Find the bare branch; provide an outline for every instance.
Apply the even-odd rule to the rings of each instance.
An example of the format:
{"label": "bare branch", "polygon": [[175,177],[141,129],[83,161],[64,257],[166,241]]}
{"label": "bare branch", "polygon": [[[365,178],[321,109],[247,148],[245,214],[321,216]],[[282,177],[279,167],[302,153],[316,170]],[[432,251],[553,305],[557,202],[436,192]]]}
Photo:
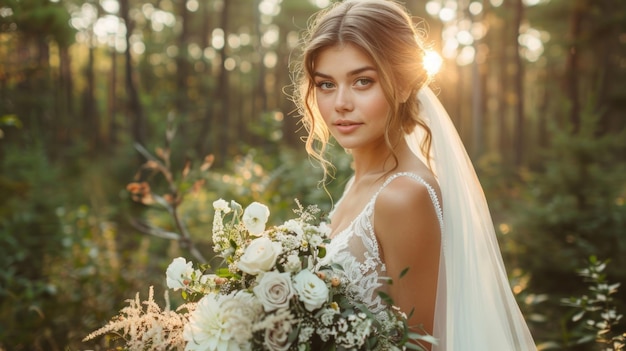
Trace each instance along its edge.
{"label": "bare branch", "polygon": [[174,232],[167,231],[161,228],[155,227],[145,222],[132,218],[131,218],[130,222],[133,227],[144,233],[155,236],[161,238],[180,241],[182,236]]}

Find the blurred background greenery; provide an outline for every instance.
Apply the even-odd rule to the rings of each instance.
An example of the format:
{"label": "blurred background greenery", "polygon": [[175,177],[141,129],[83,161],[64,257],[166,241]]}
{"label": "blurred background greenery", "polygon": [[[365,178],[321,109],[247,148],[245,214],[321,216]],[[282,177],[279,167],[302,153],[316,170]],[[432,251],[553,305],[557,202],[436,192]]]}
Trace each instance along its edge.
{"label": "blurred background greenery", "polygon": [[[107,349],[108,339],[82,344],[83,337],[109,320],[137,292],[145,296],[153,284],[158,294],[163,293],[165,268],[177,255],[192,259],[188,244],[143,233],[137,223],[150,223],[173,232],[180,230],[167,212],[133,201],[125,185],[136,180],[148,180],[155,194],[171,193],[170,183],[143,165],[146,159],[137,146],[143,147],[171,170],[176,189],[191,190],[176,208],[196,248],[210,258],[211,203],[220,197],[246,204],[254,200],[269,204],[274,222],[288,217],[297,197],[303,204],[319,204],[326,212],[338,197],[350,171],[349,160],[341,149],[331,153],[338,166],[336,180],[320,188],[321,172],[303,151],[302,133],[289,98],[289,59],[295,55],[300,33],[312,13],[328,4],[329,0],[0,0],[0,350],[64,350]],[[570,320],[572,312],[560,299],[585,294],[589,289],[575,270],[585,266],[589,255],[611,260],[605,272],[611,282],[626,282],[626,117],[626,1],[616,0],[408,0],[405,5],[424,22],[428,46],[443,59],[433,85],[449,111],[473,159],[488,198],[512,285],[541,349],[594,350],[600,346],[593,342],[575,342],[588,331]],[[207,172],[197,169],[207,154],[214,155],[214,164]],[[617,293],[614,304],[624,312],[626,288]]]}

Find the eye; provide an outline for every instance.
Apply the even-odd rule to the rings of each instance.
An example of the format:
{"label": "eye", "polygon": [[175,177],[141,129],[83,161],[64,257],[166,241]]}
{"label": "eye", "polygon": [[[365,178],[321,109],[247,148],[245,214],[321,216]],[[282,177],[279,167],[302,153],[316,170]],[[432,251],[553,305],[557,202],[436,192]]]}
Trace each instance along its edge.
{"label": "eye", "polygon": [[332,82],[328,81],[319,81],[321,82],[317,82],[316,85],[319,89],[324,90],[329,90],[333,88],[334,88],[334,84]]}
{"label": "eye", "polygon": [[373,82],[374,81],[370,78],[359,78],[355,81],[354,85],[358,87],[366,87],[372,84]]}

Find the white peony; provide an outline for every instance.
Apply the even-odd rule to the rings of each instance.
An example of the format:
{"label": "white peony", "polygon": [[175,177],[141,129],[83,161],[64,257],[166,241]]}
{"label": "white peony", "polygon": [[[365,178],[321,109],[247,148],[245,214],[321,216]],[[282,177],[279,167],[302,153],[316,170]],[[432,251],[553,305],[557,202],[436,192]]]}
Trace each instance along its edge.
{"label": "white peony", "polygon": [[258,284],[253,289],[255,295],[263,305],[265,311],[270,312],[280,308],[288,308],[290,300],[295,294],[291,281],[290,272],[281,273],[276,271],[271,271],[262,275]]}
{"label": "white peony", "polygon": [[263,204],[256,202],[252,202],[244,211],[242,220],[244,225],[249,232],[253,235],[259,235],[265,230],[265,226],[268,220],[270,213],[269,208]]}
{"label": "white peony", "polygon": [[194,271],[192,266],[192,262],[187,262],[183,257],[178,257],[173,260],[168,267],[166,271],[167,284],[168,288],[176,290],[182,289],[186,288],[186,287],[189,282]]}
{"label": "white peony", "polygon": [[297,274],[294,278],[294,286],[299,296],[299,300],[303,302],[307,311],[312,311],[321,307],[328,299],[329,290],[324,281],[307,269],[304,269]]}
{"label": "white peony", "polygon": [[261,238],[254,239],[245,250],[238,263],[237,267],[246,273],[254,275],[271,270],[274,266],[277,258],[282,251],[282,247],[281,243],[272,241],[266,237],[259,237]]}
{"label": "white peony", "polygon": [[213,204],[214,210],[219,211],[225,214],[228,214],[231,210],[231,209],[228,202],[221,198],[213,202]]}
{"label": "white peony", "polygon": [[198,303],[183,331],[183,337],[187,344],[184,351],[228,351],[251,350],[252,327],[262,312],[261,306],[250,293],[242,291],[228,295],[207,294]]}

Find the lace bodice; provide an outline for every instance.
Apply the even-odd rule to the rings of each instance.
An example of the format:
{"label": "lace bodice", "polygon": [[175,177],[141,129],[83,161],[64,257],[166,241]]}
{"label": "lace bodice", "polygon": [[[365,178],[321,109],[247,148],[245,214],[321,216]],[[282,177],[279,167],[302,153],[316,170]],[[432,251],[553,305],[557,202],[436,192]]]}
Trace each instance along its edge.
{"label": "lace bodice", "polygon": [[385,291],[386,271],[385,263],[380,254],[380,247],[373,228],[375,202],[379,193],[392,181],[401,176],[405,176],[423,184],[427,188],[436,210],[440,225],[443,226],[442,210],[436,193],[433,187],[420,177],[412,173],[403,172],[394,174],[387,179],[349,226],[334,236],[331,242],[327,247],[327,254],[322,264],[335,263],[341,265],[345,273],[345,278],[348,282],[348,295],[353,298],[364,303],[372,312],[377,313],[384,309],[385,304],[376,291]]}

